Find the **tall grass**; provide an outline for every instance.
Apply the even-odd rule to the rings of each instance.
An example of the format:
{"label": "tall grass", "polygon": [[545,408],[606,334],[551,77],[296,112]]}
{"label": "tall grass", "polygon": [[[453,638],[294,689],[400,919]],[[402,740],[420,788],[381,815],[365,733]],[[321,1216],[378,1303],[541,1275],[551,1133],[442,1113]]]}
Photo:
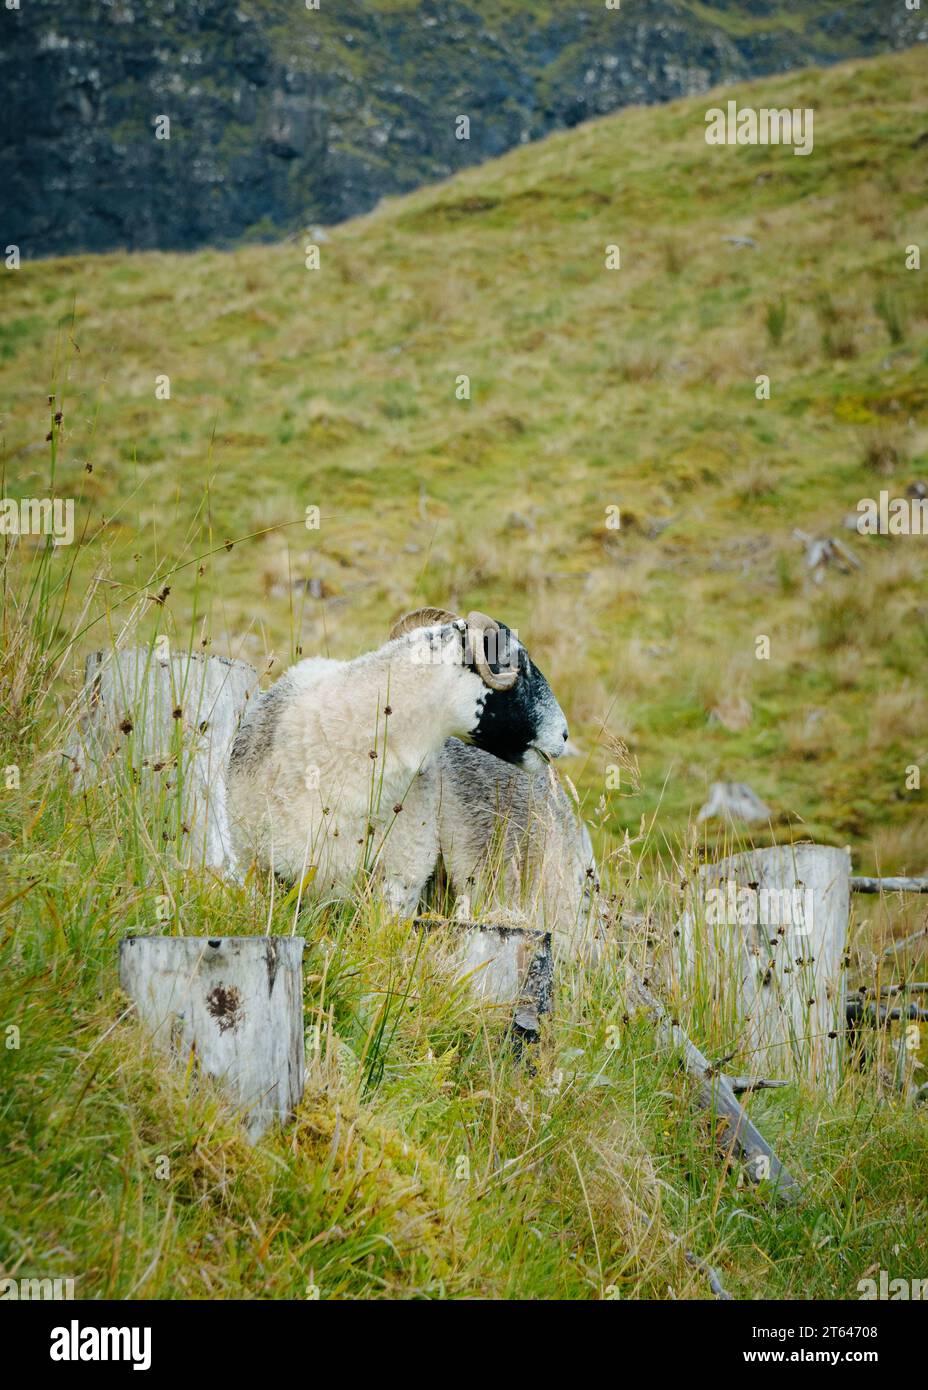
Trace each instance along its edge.
{"label": "tall grass", "polygon": [[[553,1014],[527,1060],[511,1048],[505,1011],[482,1005],[450,977],[441,933],[414,933],[362,891],[353,902],[294,911],[294,897],[258,880],[243,885],[184,868],[155,833],[164,811],[155,782],[110,770],[102,783],[74,794],[66,767],[40,757],[28,763],[16,807],[7,804],[5,922],[0,943],[0,1015],[5,1033],[0,1119],[5,1181],[0,1213],[0,1261],[4,1274],[74,1277],[78,1297],[569,1298],[708,1297],[706,1274],[683,1259],[687,1247],[715,1266],[736,1297],[855,1296],[856,1281],[875,1265],[918,1278],[924,1271],[928,1154],[926,1122],[894,1087],[892,1036],[873,1032],[857,1042],[835,1101],[796,1086],[753,1098],[750,1109],[806,1189],[800,1212],[783,1212],[719,1164],[710,1118],[695,1109],[677,1059],[662,1052],[651,1023],[629,1001],[623,957],[661,986],[676,1015],[709,1055],[730,1056],[730,1070],[751,1071],[751,1057],[739,1054],[739,1024],[703,971],[685,987],[676,968],[680,878],[690,878],[701,850],[694,837],[654,873],[632,848],[601,844],[608,891],[635,902],[614,947],[597,966],[561,969]],[[250,1148],[217,1088],[152,1052],[116,982],[117,941],[130,929],[216,935],[298,931],[304,935],[308,1086],[296,1122]],[[57,589],[36,579],[47,559],[17,548],[7,556],[3,711],[31,708],[30,747],[58,741],[64,730],[50,690],[48,653],[23,634],[48,631]],[[857,978],[885,984],[890,972],[874,973],[865,939],[854,938]],[[66,655],[67,636],[57,631],[56,667]]]}

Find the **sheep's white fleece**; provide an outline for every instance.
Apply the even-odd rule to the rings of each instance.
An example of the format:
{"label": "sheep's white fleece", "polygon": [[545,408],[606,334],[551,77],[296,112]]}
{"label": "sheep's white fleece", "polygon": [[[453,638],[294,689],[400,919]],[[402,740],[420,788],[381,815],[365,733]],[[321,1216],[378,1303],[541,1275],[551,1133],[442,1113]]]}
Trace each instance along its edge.
{"label": "sheep's white fleece", "polygon": [[340,895],[351,888],[359,871],[376,874],[393,909],[413,910],[424,863],[437,859],[437,827],[434,822],[403,826],[403,805],[418,776],[431,767],[449,735],[466,735],[476,726],[487,692],[481,678],[460,661],[460,644],[445,643],[446,660],[436,660],[437,629],[420,629],[387,643],[383,648],[346,662],[315,658],[296,664],[253,704],[236,737],[226,776],[233,847],[242,866],[252,861],[296,882],[313,869],[313,893]]}

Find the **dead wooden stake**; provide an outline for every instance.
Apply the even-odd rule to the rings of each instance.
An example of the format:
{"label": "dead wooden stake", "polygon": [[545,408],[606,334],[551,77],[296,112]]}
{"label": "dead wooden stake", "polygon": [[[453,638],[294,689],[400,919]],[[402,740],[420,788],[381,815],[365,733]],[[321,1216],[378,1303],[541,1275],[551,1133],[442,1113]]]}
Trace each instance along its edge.
{"label": "dead wooden stake", "polygon": [[150,780],[169,797],[179,797],[182,830],[174,843],[179,860],[188,866],[230,870],[232,866],[225,796],[225,766],[233,738],[246,705],[258,685],[258,674],[248,662],[185,652],[159,654],[157,648],[135,647],[117,651],[92,653],[86,661],[84,689],[78,703],[78,715],[68,755],[79,790],[111,776],[116,759],[127,759],[133,778]]}
{"label": "dead wooden stake", "polygon": [[158,1047],[187,1066],[192,1056],[205,1074],[216,1079],[242,1115],[253,1143],[274,1123],[288,1120],[301,1100],[305,1081],[302,970],[303,937],[237,937],[211,938],[155,936],[129,936],[119,943],[120,986],[135,1002],[142,1025],[151,1032]]}
{"label": "dead wooden stake", "polygon": [[763,1076],[797,1081],[834,1092],[842,1075],[845,983],[845,948],[849,915],[849,857],[843,849],[800,843],[754,850],[701,866],[681,925],[683,989],[688,990],[697,979],[710,993],[739,1048]]}
{"label": "dead wooden stake", "polygon": [[413,920],[417,928],[446,934],[451,945],[454,971],[457,978],[469,980],[475,996],[485,1002],[514,1006],[513,1029],[517,1036],[527,1041],[537,1040],[541,1017],[550,1007],[553,977],[553,961],[551,933],[529,928],[423,916]]}

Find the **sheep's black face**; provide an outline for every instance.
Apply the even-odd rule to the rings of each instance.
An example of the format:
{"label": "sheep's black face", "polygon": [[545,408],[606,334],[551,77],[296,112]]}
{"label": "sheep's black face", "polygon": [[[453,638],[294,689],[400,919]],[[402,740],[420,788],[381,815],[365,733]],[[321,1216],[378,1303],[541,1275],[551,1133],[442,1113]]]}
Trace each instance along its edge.
{"label": "sheep's black face", "polygon": [[563,753],[568,734],[567,722],[546,679],[505,624],[500,624],[500,637],[496,643],[491,642],[486,653],[491,669],[497,673],[518,663],[519,677],[509,691],[486,690],[477,724],[471,735],[473,744],[507,762],[532,767]]}

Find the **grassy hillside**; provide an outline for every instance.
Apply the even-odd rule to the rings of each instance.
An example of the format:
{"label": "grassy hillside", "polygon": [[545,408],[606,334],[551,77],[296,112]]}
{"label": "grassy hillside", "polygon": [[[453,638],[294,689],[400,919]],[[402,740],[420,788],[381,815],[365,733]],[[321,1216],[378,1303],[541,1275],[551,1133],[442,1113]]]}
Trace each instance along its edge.
{"label": "grassy hillside", "polygon": [[[181,875],[151,841],[144,791],[121,786],[70,799],[57,771],[58,716],[78,687],[84,654],[122,632],[147,641],[156,631],[279,671],[300,651],[349,655],[381,641],[390,617],[421,601],[485,609],[516,625],[556,689],[585,755],[568,763],[616,892],[653,916],[658,951],[673,949],[674,882],[691,862],[690,820],[712,779],[747,780],[776,812],[769,834],[851,845],[859,869],[920,872],[928,866],[925,790],[906,789],[906,768],[928,768],[926,537],[861,537],[841,526],[859,499],[928,478],[925,272],[905,270],[906,246],[928,246],[924,150],[925,52],[738,87],[738,104],[814,107],[815,152],[705,146],[704,98],[602,119],[405,198],[331,232],[312,271],[301,240],[224,254],[112,256],[31,263],[4,273],[0,372],[7,495],[47,496],[50,453],[57,492],[75,499],[80,545],[51,556],[27,542],[12,551],[4,577],[3,760],[23,776],[0,800],[10,923],[0,931],[0,1024],[20,1031],[1,1053],[0,1135],[9,1186],[0,1206],[0,1260],[7,1271],[76,1274],[80,1296],[303,1296],[311,1283],[325,1296],[703,1296],[705,1276],[684,1262],[680,1241],[718,1265],[737,1296],[851,1296],[871,1265],[918,1278],[925,1273],[926,1130],[872,1071],[851,1071],[835,1105],[790,1087],[751,1104],[809,1193],[801,1211],[785,1216],[718,1167],[708,1125],[693,1117],[677,1067],[657,1054],[648,1021],[629,1013],[610,967],[565,982],[531,1075],[501,1047],[503,1024],[445,986],[438,962],[368,904],[293,919],[293,903]],[[115,943],[126,930],[152,930],[159,898],[176,932],[298,930],[307,935],[307,1014],[323,1033],[298,1127],[249,1151],[214,1098],[152,1062],[115,992]],[[852,973],[873,982],[876,946],[920,919],[876,904],[855,925]],[[840,537],[861,567],[810,577],[794,529]],[[711,1056],[733,1044],[698,1000],[675,1001]],[[609,791],[606,768],[624,763],[622,788]],[[607,245],[621,246],[621,270],[605,269]],[[755,399],[757,375],[770,376],[771,399]],[[306,507],[321,508],[320,530],[305,529]],[[755,659],[758,636],[770,637],[770,660]]]}

